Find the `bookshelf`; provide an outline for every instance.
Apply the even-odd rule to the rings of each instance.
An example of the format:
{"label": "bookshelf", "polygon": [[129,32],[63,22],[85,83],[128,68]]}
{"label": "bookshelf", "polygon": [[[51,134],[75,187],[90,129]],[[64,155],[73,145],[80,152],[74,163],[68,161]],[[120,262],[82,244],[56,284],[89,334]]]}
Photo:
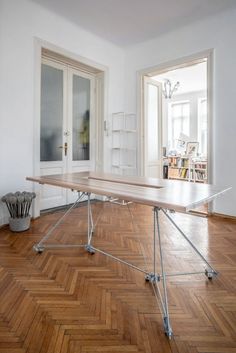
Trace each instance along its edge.
{"label": "bookshelf", "polygon": [[207,161],[196,157],[186,156],[167,156],[164,161],[168,166],[168,172],[166,176],[168,179],[183,180],[191,182],[207,183]]}
{"label": "bookshelf", "polygon": [[112,113],[112,172],[117,174],[126,175],[136,175],[136,118],[135,114],[129,114],[122,112]]}

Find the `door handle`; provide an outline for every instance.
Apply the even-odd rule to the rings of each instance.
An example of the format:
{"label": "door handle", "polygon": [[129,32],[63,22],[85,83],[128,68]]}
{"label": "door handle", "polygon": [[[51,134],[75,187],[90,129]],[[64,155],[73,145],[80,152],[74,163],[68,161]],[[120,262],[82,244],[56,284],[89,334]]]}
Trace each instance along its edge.
{"label": "door handle", "polygon": [[66,141],[64,144],[64,146],[60,146],[57,148],[64,149],[64,155],[67,156],[68,145]]}

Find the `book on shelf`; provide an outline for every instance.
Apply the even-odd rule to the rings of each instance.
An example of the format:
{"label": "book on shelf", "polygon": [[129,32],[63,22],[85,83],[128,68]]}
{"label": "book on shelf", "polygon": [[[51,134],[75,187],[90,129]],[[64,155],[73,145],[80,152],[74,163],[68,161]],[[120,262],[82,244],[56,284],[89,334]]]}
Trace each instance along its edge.
{"label": "book on shelf", "polygon": [[188,181],[199,182],[206,182],[207,180],[207,162],[204,158],[204,160],[199,157],[192,158],[192,157],[187,156],[183,155],[185,156],[169,156],[165,157],[165,162],[168,167],[168,178],[171,179],[179,179]]}

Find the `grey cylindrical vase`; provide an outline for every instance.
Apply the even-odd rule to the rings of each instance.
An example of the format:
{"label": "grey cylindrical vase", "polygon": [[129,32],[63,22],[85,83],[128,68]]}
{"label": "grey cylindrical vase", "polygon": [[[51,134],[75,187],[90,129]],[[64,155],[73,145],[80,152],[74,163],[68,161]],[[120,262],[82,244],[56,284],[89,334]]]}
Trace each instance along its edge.
{"label": "grey cylindrical vase", "polygon": [[16,232],[21,232],[29,229],[30,225],[31,216],[29,214],[27,217],[19,218],[9,218],[9,226],[11,230],[11,231]]}

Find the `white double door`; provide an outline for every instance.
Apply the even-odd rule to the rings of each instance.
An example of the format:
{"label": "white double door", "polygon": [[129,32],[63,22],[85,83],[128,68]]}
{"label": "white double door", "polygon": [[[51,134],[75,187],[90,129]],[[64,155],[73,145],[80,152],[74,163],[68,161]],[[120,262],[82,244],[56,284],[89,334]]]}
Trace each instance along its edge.
{"label": "white double door", "polygon": [[[95,79],[93,75],[81,72],[66,65],[60,64],[49,60],[43,59],[41,69],[41,109],[40,132],[40,167],[41,175],[49,175],[83,171],[94,170],[95,166],[94,147],[95,149],[95,125],[94,102],[95,88],[94,90]],[[77,194],[69,190],[51,186],[42,185],[40,210],[46,209],[68,204],[73,202],[76,198]]]}

